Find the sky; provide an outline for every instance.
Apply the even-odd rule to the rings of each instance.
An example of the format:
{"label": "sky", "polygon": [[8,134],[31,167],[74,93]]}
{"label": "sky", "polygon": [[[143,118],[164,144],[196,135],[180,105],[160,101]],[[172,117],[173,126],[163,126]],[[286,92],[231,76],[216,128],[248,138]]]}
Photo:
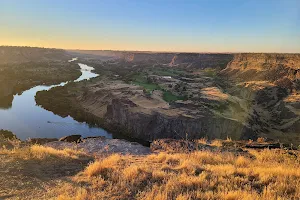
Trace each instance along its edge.
{"label": "sky", "polygon": [[176,52],[261,52],[300,53],[300,0],[96,0],[71,0],[0,0],[0,45],[21,46],[33,46],[68,49],[111,50],[169,51]]}

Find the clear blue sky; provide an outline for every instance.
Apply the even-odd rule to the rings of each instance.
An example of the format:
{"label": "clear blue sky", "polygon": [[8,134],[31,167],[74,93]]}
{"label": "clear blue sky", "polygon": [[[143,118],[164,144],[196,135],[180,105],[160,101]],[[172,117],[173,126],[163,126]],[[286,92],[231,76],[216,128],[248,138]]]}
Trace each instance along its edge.
{"label": "clear blue sky", "polygon": [[0,45],[22,45],[52,47],[71,49],[102,49],[166,51],[211,52],[300,52],[300,0],[188,0],[184,1],[170,0],[101,0],[97,1],[45,0],[0,0]]}

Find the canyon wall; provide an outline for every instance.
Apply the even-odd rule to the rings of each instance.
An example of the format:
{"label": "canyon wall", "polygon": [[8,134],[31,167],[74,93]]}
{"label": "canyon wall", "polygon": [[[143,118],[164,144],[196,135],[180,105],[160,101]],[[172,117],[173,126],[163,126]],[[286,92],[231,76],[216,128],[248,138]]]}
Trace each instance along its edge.
{"label": "canyon wall", "polygon": [[252,138],[258,138],[251,130],[238,121],[214,115],[209,109],[205,108],[198,109],[197,113],[193,115],[188,115],[188,110],[182,109],[171,108],[167,110],[159,109],[144,109],[137,105],[132,101],[128,101],[128,99],[113,99],[107,108],[107,112],[105,118],[112,126],[117,126],[119,130],[123,130],[132,137],[151,141],[160,138],[192,139],[205,137],[210,139],[219,138],[225,139],[229,137],[236,140]]}
{"label": "canyon wall", "polygon": [[244,54],[235,54],[233,59],[221,73],[223,75],[225,75],[231,79],[237,81],[267,81],[276,85],[281,86],[288,89],[298,89],[298,81],[300,77],[300,54],[256,54],[246,53]]}
{"label": "canyon wall", "polygon": [[[168,109],[178,114],[170,116],[167,111],[135,112],[137,106],[132,101],[131,104],[124,103],[124,100],[116,99],[111,102],[108,106],[106,118],[113,124],[117,125],[127,130],[135,137],[146,138],[151,140],[157,138],[171,137],[176,138],[184,138],[187,134],[189,138],[198,138],[202,137],[215,138],[223,138],[230,137],[233,139],[255,139],[258,137],[263,137],[274,140],[279,140],[288,143],[300,143],[300,95],[299,88],[300,66],[300,54],[260,54],[249,53],[245,54],[234,54],[233,58],[224,69],[220,72],[218,77],[222,79],[221,81],[227,83],[225,87],[218,86],[228,97],[224,111],[219,113],[209,108],[197,107],[197,113],[190,114],[188,111],[183,113],[173,108]],[[212,66],[216,67],[220,61],[220,57],[210,54],[177,54],[172,59],[168,66],[174,66],[186,63],[200,69],[202,64],[207,62],[211,64],[205,67]],[[146,59],[144,54],[139,57],[135,55],[128,62],[140,61]],[[203,97],[195,101],[191,104],[207,102],[212,102]],[[243,104],[247,104],[246,108]]]}
{"label": "canyon wall", "polygon": [[138,63],[139,62],[146,62],[156,64],[162,64],[167,65],[172,67],[179,66],[177,67],[194,68],[218,68],[222,69],[226,67],[226,66],[233,56],[230,54],[223,54],[201,53],[132,53],[128,52],[123,54],[121,58],[128,62]]}
{"label": "canyon wall", "polygon": [[98,50],[69,50],[68,52],[81,54],[85,56],[91,55],[95,58],[107,60],[107,59],[116,60],[122,61],[134,64],[157,64],[171,66],[175,67],[176,66],[186,67],[193,68],[217,68],[224,69],[228,63],[228,62],[232,60],[233,56],[232,54],[220,53],[170,53],[164,52],[166,53],[161,52],[133,51],[120,51]]}
{"label": "canyon wall", "polygon": [[300,54],[236,54],[233,60],[229,63],[225,69],[221,71],[220,75],[227,78],[232,83],[230,88],[228,88],[228,92],[233,94],[241,98],[247,98],[251,102],[249,110],[247,112],[249,113],[248,117],[247,124],[256,134],[269,138],[287,141],[291,143],[300,143],[300,86],[299,80],[300,76]]}

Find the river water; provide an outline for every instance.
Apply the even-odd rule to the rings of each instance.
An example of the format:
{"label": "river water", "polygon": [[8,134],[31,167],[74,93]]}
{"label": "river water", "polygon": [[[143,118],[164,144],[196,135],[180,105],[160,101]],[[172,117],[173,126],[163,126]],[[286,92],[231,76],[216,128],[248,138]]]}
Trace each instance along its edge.
{"label": "river water", "polygon": [[[44,109],[36,104],[35,100],[35,96],[38,91],[48,90],[54,87],[66,85],[67,81],[58,85],[46,86],[37,86],[25,91],[20,95],[15,95],[10,109],[0,109],[0,129],[9,130],[16,134],[18,138],[24,140],[30,138],[59,138],[67,135],[78,134],[82,135],[83,137],[92,136],[104,136],[107,138],[112,138],[112,134],[100,128],[95,127],[91,127],[87,124],[78,122],[69,116],[65,118],[58,116],[51,112]],[[79,64],[82,74],[75,82],[86,80],[93,78],[99,76],[91,71],[95,69],[84,64]]]}

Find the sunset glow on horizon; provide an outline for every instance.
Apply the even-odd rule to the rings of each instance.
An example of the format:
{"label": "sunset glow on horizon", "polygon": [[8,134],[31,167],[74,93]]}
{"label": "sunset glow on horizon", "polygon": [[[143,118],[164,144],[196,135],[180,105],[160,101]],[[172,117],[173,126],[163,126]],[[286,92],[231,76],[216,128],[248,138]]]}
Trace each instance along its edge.
{"label": "sunset glow on horizon", "polygon": [[31,46],[70,49],[100,50],[102,49],[121,50],[158,51],[191,52],[273,52],[300,53],[300,0],[276,0],[246,1],[232,0],[224,1],[220,0],[178,1],[127,1],[123,0],[109,1],[46,1],[11,1],[5,0],[0,2],[0,45],[19,46]]}

